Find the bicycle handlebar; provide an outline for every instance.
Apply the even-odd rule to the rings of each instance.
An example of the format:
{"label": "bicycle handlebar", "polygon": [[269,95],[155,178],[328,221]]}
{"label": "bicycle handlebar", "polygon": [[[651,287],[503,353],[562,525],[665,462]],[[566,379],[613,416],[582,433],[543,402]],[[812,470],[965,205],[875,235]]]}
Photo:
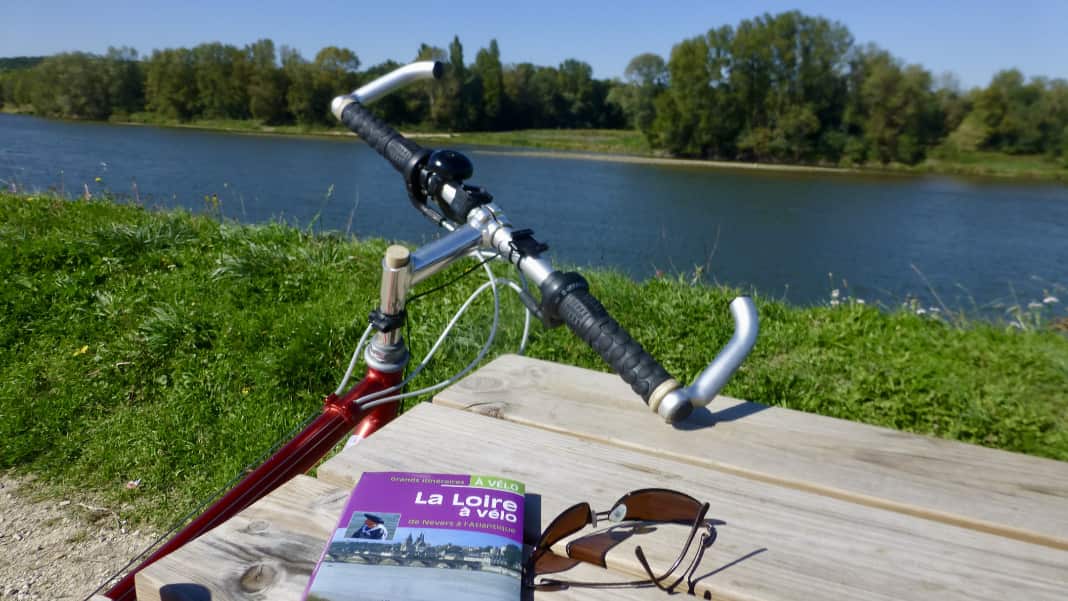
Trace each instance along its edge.
{"label": "bicycle handlebar", "polygon": [[344,106],[339,118],[350,130],[357,134],[388,161],[398,172],[405,174],[413,170],[419,161],[429,155],[428,151],[396,131],[392,127],[376,117],[367,109],[357,102],[351,102]]}
{"label": "bicycle handlebar", "polygon": [[562,319],[574,333],[596,351],[647,404],[662,395],[655,394],[660,390],[669,391],[678,387],[678,383],[668,373],[608,312],[600,302],[589,292],[587,282],[579,274],[554,272],[541,287],[542,299],[548,299],[549,309]]}
{"label": "bicycle handlebar", "polygon": [[392,127],[379,119],[363,106],[372,102],[396,89],[414,81],[431,78],[439,79],[444,71],[443,63],[436,61],[424,61],[410,64],[395,70],[359,88],[351,94],[337,97],[333,100],[331,108],[334,115],[352,131],[358,135],[390,162],[393,167],[403,174],[411,170],[418,159],[429,153],[419,145],[395,131]]}
{"label": "bicycle handlebar", "polygon": [[[405,66],[333,101],[332,112],[347,127],[362,138],[403,175],[412,203],[430,219],[462,238],[472,229],[481,233],[481,247],[498,253],[531,279],[541,292],[541,305],[529,298],[523,301],[549,328],[564,323],[602,357],[646,403],[669,423],[688,417],[694,407],[706,405],[714,398],[752,350],[759,328],[755,304],[747,297],[738,297],[730,304],[735,323],[735,335],[690,387],[682,387],[607,311],[590,292],[586,280],[576,273],[560,273],[538,255],[548,247],[534,240],[529,230],[514,230],[486,190],[462,184],[473,173],[470,161],[455,151],[431,151],[410,140],[373,115],[364,105],[416,79],[440,78],[444,69],[439,62],[421,62]],[[429,206],[427,200],[434,200],[441,208],[441,212]],[[467,249],[463,243],[454,248]]]}

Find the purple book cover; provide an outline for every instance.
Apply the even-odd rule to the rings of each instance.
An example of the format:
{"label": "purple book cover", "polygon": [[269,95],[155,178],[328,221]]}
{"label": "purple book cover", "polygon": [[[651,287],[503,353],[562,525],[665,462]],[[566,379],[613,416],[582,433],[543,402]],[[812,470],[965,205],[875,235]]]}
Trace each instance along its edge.
{"label": "purple book cover", "polygon": [[353,491],[333,535],[313,573],[305,595],[306,601],[410,601],[445,598],[462,601],[495,601],[520,599],[521,583],[524,484],[496,476],[392,472],[364,472]]}

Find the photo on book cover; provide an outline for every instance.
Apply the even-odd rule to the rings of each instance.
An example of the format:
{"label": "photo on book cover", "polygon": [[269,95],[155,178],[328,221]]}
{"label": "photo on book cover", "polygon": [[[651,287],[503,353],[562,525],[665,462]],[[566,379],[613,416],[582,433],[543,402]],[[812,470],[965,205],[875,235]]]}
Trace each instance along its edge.
{"label": "photo on book cover", "polygon": [[522,568],[522,537],[524,484],[506,478],[474,474],[440,474],[397,472],[363,472],[348,501],[310,579],[305,598],[311,601],[420,601],[428,599],[446,599],[458,601],[507,601],[520,599]]}
{"label": "photo on book cover", "polygon": [[[522,550],[515,542],[496,534],[461,530],[403,527],[390,529],[364,517],[364,512],[356,512],[347,528],[337,529],[316,575],[315,588],[308,597],[309,601],[398,601],[435,598],[444,589],[449,590],[449,598],[458,601],[495,601],[517,597],[522,566]],[[386,538],[360,538],[368,530],[367,521],[389,530]],[[387,516],[365,512],[385,521]]]}

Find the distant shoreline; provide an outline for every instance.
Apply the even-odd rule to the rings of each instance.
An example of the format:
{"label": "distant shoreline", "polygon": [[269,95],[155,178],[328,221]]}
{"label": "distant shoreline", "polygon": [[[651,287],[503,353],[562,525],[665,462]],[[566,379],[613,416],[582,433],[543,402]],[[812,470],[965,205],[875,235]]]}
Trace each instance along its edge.
{"label": "distant shoreline", "polygon": [[[654,155],[637,132],[622,130],[519,130],[506,132],[401,132],[415,140],[448,140],[453,144],[480,147],[478,153],[557,159],[567,159],[623,163],[771,172],[877,176],[914,175],[941,175],[1038,182],[1068,182],[1068,168],[1060,168],[1035,157],[1017,157],[995,153],[975,153],[956,162],[930,158],[917,166],[893,165],[868,165],[849,167],[678,158]],[[253,121],[231,120],[183,123],[173,122],[149,122],[113,120],[105,123],[117,125],[144,126],[255,135],[294,136],[328,138],[357,137],[353,133],[336,128],[308,128],[292,125],[270,126]],[[33,114],[5,109],[4,114]]]}
{"label": "distant shoreline", "polygon": [[[791,172],[875,174],[881,172],[863,169],[763,163],[755,163],[645,156],[604,153],[542,150],[494,150],[478,149],[479,154],[520,156],[525,157],[567,159],[642,164],[700,167],[718,169],[734,169]],[[885,172],[889,174],[898,174],[901,172]]]}

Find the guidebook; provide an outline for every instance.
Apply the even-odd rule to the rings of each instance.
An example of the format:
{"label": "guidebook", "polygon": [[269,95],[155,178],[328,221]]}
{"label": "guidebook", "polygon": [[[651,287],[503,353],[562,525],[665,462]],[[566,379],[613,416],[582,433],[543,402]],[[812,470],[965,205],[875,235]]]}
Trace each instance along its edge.
{"label": "guidebook", "polygon": [[518,601],[521,591],[524,484],[495,476],[390,472],[364,472],[351,494],[335,530],[314,571],[304,596],[307,601],[421,601],[431,599],[447,599],[459,601]]}

